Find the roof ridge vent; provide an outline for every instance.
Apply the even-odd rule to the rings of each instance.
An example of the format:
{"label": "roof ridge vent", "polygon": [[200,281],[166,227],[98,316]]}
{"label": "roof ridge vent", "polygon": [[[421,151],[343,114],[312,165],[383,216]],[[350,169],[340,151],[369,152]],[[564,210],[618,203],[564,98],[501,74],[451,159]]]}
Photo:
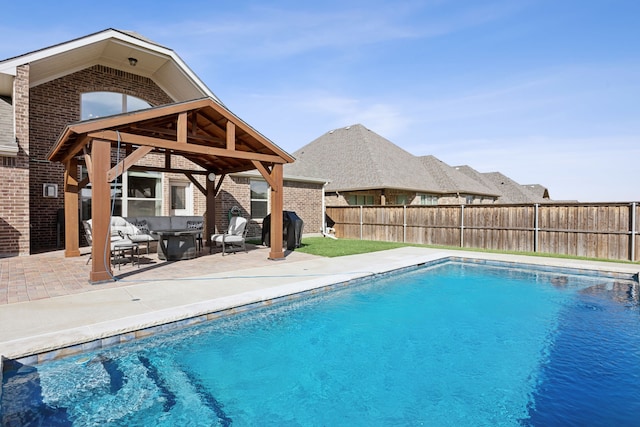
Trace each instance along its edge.
{"label": "roof ridge vent", "polygon": [[345,130],[349,130],[351,127],[352,126],[349,126],[345,127]]}

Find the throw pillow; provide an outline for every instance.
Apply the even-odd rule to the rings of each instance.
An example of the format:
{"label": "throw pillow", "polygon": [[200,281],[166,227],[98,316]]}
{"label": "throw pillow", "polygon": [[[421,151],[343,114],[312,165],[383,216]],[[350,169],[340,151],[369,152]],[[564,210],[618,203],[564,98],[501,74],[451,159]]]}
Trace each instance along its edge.
{"label": "throw pillow", "polygon": [[203,221],[187,221],[187,229],[202,229],[203,227]]}
{"label": "throw pillow", "polygon": [[146,220],[142,220],[140,221],[139,221],[134,224],[138,229],[138,234],[149,234],[150,232],[149,227]]}

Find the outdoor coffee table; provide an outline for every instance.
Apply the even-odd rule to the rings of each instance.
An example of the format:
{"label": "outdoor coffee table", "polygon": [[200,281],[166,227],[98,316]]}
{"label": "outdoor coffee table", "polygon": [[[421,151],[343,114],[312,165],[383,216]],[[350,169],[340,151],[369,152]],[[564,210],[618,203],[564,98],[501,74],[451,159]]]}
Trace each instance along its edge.
{"label": "outdoor coffee table", "polygon": [[130,254],[130,258],[132,266],[135,265],[137,259],[138,267],[140,267],[139,252],[139,244],[129,241],[125,241],[123,242],[113,244],[113,264],[118,264],[118,269],[120,270],[121,265],[127,258],[127,252],[131,253]]}
{"label": "outdoor coffee table", "polygon": [[197,254],[196,238],[203,231],[196,229],[186,229],[182,230],[153,230],[152,232],[159,236],[158,245],[158,258],[162,260],[173,261],[191,259],[195,258]]}

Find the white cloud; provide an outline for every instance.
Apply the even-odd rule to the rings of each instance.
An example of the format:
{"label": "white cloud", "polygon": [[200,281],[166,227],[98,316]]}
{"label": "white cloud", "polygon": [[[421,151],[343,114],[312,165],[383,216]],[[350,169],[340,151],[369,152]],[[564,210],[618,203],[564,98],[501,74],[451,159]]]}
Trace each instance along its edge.
{"label": "white cloud", "polygon": [[492,2],[488,4],[462,7],[458,4],[446,2],[369,2],[359,5],[349,2],[340,2],[334,5],[329,4],[319,8],[301,4],[296,9],[272,6],[251,6],[231,12],[217,9],[212,13],[187,21],[179,20],[173,24],[159,27],[154,23],[148,23],[144,33],[166,40],[173,40],[172,45],[182,52],[197,51],[199,56],[203,55],[247,60],[280,59],[323,49],[332,50],[352,50],[377,43],[407,39],[426,39],[443,36],[497,21],[513,13],[521,7],[511,2]]}

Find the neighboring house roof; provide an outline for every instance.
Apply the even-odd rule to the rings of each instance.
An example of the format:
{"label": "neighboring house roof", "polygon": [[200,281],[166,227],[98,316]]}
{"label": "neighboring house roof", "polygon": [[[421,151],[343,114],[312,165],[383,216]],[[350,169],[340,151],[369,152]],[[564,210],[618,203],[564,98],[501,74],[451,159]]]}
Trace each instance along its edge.
{"label": "neighboring house roof", "polygon": [[433,156],[416,157],[386,139],[360,124],[330,131],[293,153],[296,160],[293,164],[285,164],[285,173],[302,176],[326,176],[331,182],[326,186],[327,191],[349,191],[375,189],[394,189],[439,194],[463,193],[485,195],[495,197],[499,194],[482,184],[474,181]]}
{"label": "neighboring house roof", "polygon": [[3,96],[0,96],[0,156],[15,156],[18,151],[18,147],[15,136],[13,120],[13,107],[11,98]]}
{"label": "neighboring house roof", "polygon": [[419,157],[421,161],[439,185],[443,192],[453,193],[472,194],[490,195],[496,197],[499,195],[496,191],[480,182],[469,177],[432,155]]}
{"label": "neighboring house roof", "polygon": [[297,160],[292,164],[285,165],[285,174],[301,176],[322,176],[332,180],[325,188],[329,191],[340,191],[390,188],[416,191],[441,192],[435,178],[429,174],[419,159],[372,131],[359,124],[331,130],[292,154]]}
{"label": "neighboring house roof", "polygon": [[477,195],[497,198],[500,203],[541,203],[549,201],[547,189],[539,185],[522,186],[501,173],[481,173],[468,166],[452,167],[432,155],[419,157],[413,155],[360,124],[356,124],[328,132],[293,153],[296,162],[284,166],[285,174],[297,176],[326,176],[330,181],[326,187],[326,191],[351,191],[375,189],[388,189],[405,190],[435,194],[446,194]]}
{"label": "neighboring house roof", "polygon": [[[472,178],[495,190],[500,196],[497,201],[499,203],[515,204],[522,203],[540,203],[549,202],[548,191],[540,185],[535,184],[535,191],[529,186],[524,186],[519,184],[503,174],[498,172],[481,173],[467,165],[454,167],[455,169]],[[543,197],[546,193],[547,197]],[[544,189],[544,191],[539,190]]]}
{"label": "neighboring house roof", "polygon": [[[158,44],[134,32],[111,29],[107,29],[100,32],[11,58],[0,61],[0,95],[11,96],[13,89],[13,80],[19,66],[30,63],[30,85],[34,86],[98,64],[125,71],[150,78],[175,101],[183,101],[208,97],[222,104],[212,91],[197,77],[174,51]],[[135,66],[130,65],[129,58],[137,59]]]}
{"label": "neighboring house roof", "polygon": [[547,188],[539,184],[526,184],[522,186],[532,192],[536,197],[540,197],[544,199],[550,199],[550,196]]}

